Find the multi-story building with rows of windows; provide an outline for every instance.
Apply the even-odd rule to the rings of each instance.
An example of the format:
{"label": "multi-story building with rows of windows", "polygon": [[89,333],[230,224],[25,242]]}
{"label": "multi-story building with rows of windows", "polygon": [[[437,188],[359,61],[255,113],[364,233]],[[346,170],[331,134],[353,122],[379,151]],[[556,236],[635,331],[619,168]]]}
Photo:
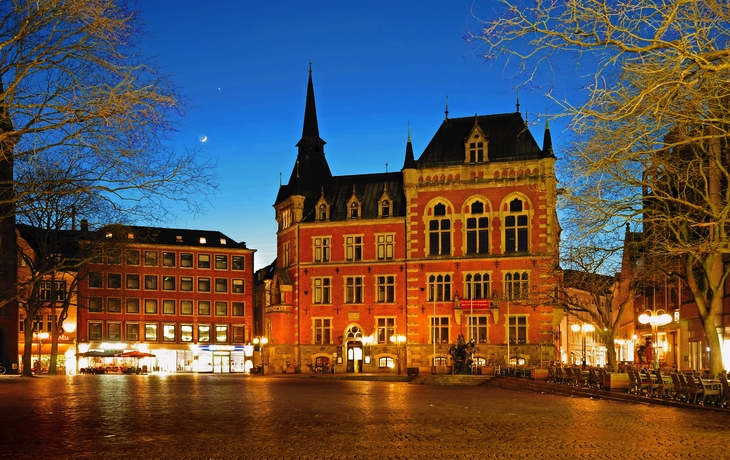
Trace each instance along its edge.
{"label": "multi-story building with rows of windows", "polygon": [[147,362],[157,370],[171,372],[242,372],[247,370],[246,347],[252,340],[252,292],[254,251],[216,231],[207,231],[142,227],[124,227],[122,238],[109,234],[118,242],[109,245],[106,251],[80,271],[77,337],[81,368],[85,367],[92,357],[107,357],[134,350],[154,355]]}
{"label": "multi-story building with rows of windows", "polygon": [[269,337],[266,362],[274,371],[286,368],[306,372],[308,366],[333,368],[339,372],[394,372],[416,367],[428,372],[432,365],[450,366],[449,348],[461,336],[476,343],[476,364],[529,363],[555,359],[554,327],[559,321],[549,304],[556,291],[559,235],[556,207],[555,159],[547,126],[541,150],[519,112],[460,118],[446,118],[418,160],[414,157],[410,134],[406,146],[404,166],[400,172],[341,176],[331,174],[319,133],[312,79],[310,69],[302,136],[289,182],[280,188],[274,205],[278,224],[278,255],[263,306],[263,333]]}

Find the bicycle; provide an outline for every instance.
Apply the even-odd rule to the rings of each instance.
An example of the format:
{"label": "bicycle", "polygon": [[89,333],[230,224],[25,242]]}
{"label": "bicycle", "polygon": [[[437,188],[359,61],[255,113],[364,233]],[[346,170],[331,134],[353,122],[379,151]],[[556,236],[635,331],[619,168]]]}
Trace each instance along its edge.
{"label": "bicycle", "polygon": [[0,364],[0,375],[5,374],[7,370],[5,366],[1,363]]}

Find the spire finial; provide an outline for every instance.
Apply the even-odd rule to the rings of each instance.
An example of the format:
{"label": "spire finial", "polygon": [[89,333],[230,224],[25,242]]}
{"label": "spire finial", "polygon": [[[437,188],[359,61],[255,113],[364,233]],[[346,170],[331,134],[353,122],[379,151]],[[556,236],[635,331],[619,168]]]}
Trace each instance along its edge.
{"label": "spire finial", "polygon": [[309,73],[311,76],[312,70],[312,62],[310,58],[309,65]]}
{"label": "spire finial", "polygon": [[449,114],[448,105],[448,94],[446,97],[445,120],[445,121],[448,120],[448,112]]}
{"label": "spire finial", "polygon": [[520,111],[519,93],[519,89],[516,89],[516,112],[519,113]]}
{"label": "spire finial", "polygon": [[549,129],[549,120],[548,109],[546,106],[545,123],[545,129]]}
{"label": "spire finial", "polygon": [[408,133],[407,142],[410,143],[411,141],[410,123],[410,121],[409,120],[408,123]]}

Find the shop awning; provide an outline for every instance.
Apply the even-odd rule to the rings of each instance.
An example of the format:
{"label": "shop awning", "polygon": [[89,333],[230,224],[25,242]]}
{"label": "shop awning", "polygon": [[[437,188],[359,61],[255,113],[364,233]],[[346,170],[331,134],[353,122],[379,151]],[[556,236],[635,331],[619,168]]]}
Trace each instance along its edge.
{"label": "shop awning", "polygon": [[113,357],[117,355],[117,352],[113,351],[86,351],[88,352],[79,353],[78,352],[76,356],[81,357]]}

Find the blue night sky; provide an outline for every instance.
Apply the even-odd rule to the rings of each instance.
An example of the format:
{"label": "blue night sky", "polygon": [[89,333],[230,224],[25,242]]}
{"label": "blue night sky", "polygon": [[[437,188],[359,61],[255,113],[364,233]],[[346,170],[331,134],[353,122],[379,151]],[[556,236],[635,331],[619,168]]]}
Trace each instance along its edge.
{"label": "blue night sky", "polygon": [[[276,258],[276,225],[272,206],[281,180],[287,182],[296,158],[296,144],[301,137],[309,62],[312,66],[320,133],[331,170],[336,175],[385,172],[399,170],[403,163],[409,122],[415,157],[419,156],[443,120],[447,97],[450,118],[515,111],[515,81],[502,62],[486,63],[477,44],[464,39],[470,29],[477,31],[472,0],[424,0],[414,1],[370,0],[355,2],[321,0],[268,2],[244,0],[230,1],[156,0],[139,2],[146,34],[143,52],[155,57],[161,71],[169,74],[191,104],[173,141],[178,148],[201,148],[201,155],[218,163],[219,191],[201,217],[182,213],[162,226],[219,231],[257,251],[254,264],[258,270]],[[535,139],[541,144],[545,111],[553,112],[550,100],[535,92],[520,89],[521,112],[528,117]],[[481,17],[489,14],[490,0],[481,0]],[[560,130],[552,126],[553,140],[559,150]]]}

